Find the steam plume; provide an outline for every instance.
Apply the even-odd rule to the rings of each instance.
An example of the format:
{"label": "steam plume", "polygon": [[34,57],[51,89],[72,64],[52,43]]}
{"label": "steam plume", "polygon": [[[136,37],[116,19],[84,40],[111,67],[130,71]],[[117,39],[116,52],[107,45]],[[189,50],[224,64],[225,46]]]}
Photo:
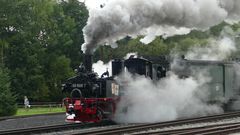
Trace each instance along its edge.
{"label": "steam plume", "polygon": [[231,54],[237,50],[234,40],[228,37],[224,37],[217,40],[213,39],[210,40],[210,44],[209,44],[205,47],[195,47],[191,48],[189,52],[186,54],[186,58],[188,59],[203,60],[224,60],[230,56]]}
{"label": "steam plume", "polygon": [[[237,49],[238,47],[235,40],[238,35],[238,32],[235,32],[231,27],[227,26],[221,31],[221,35],[217,38],[210,38],[208,44],[204,46],[195,45],[191,48],[188,51],[185,55],[186,59],[195,60],[225,60],[229,58],[233,53],[237,52]],[[178,55],[178,52],[173,51],[172,54]]]}
{"label": "steam plume", "polygon": [[116,46],[115,41],[123,38],[128,35],[131,36],[142,35],[146,35],[146,38],[142,39],[142,42],[148,43],[152,41],[157,35],[166,35],[164,36],[179,34],[184,34],[188,32],[193,29],[202,30],[208,29],[210,27],[218,24],[222,22],[222,21],[226,21],[231,23],[238,22],[240,18],[240,0],[147,0],[149,1],[143,0],[110,0],[105,2],[103,8],[89,8],[89,16],[87,24],[83,30],[84,34],[85,43],[81,46],[84,53],[93,53],[97,46],[101,44],[112,45]]}
{"label": "steam plume", "polygon": [[99,75],[101,76],[102,74],[108,70],[109,72],[110,77],[112,74],[111,70],[112,71],[111,61],[107,62],[109,63],[104,64],[104,62],[100,60],[98,61],[97,62],[93,64],[93,68],[94,72],[95,72]]}
{"label": "steam plume", "polygon": [[128,82],[128,83],[124,90],[124,94],[119,103],[118,106],[116,115],[115,120],[119,122],[132,123],[138,123],[155,122],[173,120],[184,117],[189,117],[202,115],[206,115],[223,111],[219,106],[208,105],[202,101],[206,101],[208,96],[206,91],[201,86],[211,80],[203,74],[199,74],[197,78],[190,77],[185,79],[179,79],[176,75],[172,73],[166,78],[154,84],[150,79],[142,76],[132,76],[128,73],[121,75],[118,79],[120,82],[123,81]]}
{"label": "steam plume", "polygon": [[[107,62],[109,63],[104,63],[104,62],[100,60],[95,63],[93,63],[93,68],[94,72],[96,72],[99,76],[103,74],[105,72],[107,71],[105,70],[108,70],[110,77],[112,74],[112,63],[111,63],[112,61]],[[136,56],[137,56],[137,52],[134,52],[126,54],[126,57],[125,55],[124,59],[128,59],[129,57],[133,55]]]}
{"label": "steam plume", "polygon": [[[212,79],[204,69],[200,70],[200,68],[197,72],[193,72],[193,76],[185,79],[181,79],[176,76],[173,72],[169,72],[167,77],[156,82],[152,82],[152,80],[148,78],[141,76],[133,76],[129,73],[124,74],[117,79],[120,83],[124,81],[129,83],[127,85],[125,84],[124,94],[118,106],[115,120],[119,122],[134,123],[156,122],[163,121],[173,120],[184,117],[200,116],[222,112],[221,107],[216,105],[209,105],[206,101],[210,100],[207,85]],[[230,54],[236,50],[235,42],[232,38],[226,37],[227,33],[221,32],[225,34],[219,37],[219,40],[214,40],[212,39],[208,46],[204,48],[196,48],[192,49],[187,52],[187,58],[196,59],[219,60],[226,59]],[[174,66],[179,68],[179,65],[174,65],[177,63],[171,63],[172,69],[174,69]],[[239,64],[236,64],[236,68],[234,70],[238,71]],[[233,107],[236,108],[239,102],[236,102]]]}

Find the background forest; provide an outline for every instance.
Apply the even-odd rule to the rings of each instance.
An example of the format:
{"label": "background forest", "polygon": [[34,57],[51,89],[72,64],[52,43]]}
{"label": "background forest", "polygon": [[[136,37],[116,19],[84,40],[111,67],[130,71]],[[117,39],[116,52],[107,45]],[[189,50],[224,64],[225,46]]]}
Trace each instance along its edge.
{"label": "background forest", "polygon": [[[74,69],[77,68],[82,61],[83,56],[81,50],[81,46],[84,42],[82,30],[86,24],[88,16],[88,11],[85,6],[77,0],[70,0],[66,1],[56,0],[1,0],[0,3],[0,114],[5,115],[2,109],[5,106],[13,106],[6,111],[15,113],[16,102],[22,102],[24,95],[28,96],[31,101],[61,101],[64,95],[61,91],[61,83],[69,77],[74,75]],[[136,52],[140,55],[149,55],[154,56],[165,55],[169,55],[173,49],[183,53],[187,51],[189,47],[196,45],[205,45],[210,37],[218,37],[224,27],[229,25],[223,22],[219,25],[212,28],[206,31],[193,31],[186,35],[176,36],[165,39],[161,37],[157,37],[153,42],[148,45],[142,44],[139,40],[141,37],[134,39],[128,37],[118,42],[119,47],[114,49],[108,46],[102,46],[96,50],[94,57],[94,61],[101,60],[107,63],[110,59],[117,58],[121,58],[130,52]],[[240,24],[235,24],[230,26],[235,31],[240,31]]]}

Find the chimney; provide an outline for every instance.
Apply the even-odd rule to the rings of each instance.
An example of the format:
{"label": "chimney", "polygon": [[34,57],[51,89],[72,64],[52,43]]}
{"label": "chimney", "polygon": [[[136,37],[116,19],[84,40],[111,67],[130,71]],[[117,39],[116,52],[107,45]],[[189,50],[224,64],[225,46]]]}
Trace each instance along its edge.
{"label": "chimney", "polygon": [[87,72],[92,72],[92,55],[86,54],[84,56],[84,65],[86,69]]}

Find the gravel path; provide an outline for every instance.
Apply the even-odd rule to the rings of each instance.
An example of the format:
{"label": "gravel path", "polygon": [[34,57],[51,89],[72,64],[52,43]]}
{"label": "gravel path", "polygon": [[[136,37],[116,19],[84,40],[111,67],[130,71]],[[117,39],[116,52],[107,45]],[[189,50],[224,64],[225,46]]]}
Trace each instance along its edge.
{"label": "gravel path", "polygon": [[11,119],[0,121],[0,130],[16,129],[19,128],[25,128],[39,126],[51,125],[58,124],[62,124],[66,123],[65,120],[65,114],[57,114],[59,115],[41,116],[36,116],[24,118]]}

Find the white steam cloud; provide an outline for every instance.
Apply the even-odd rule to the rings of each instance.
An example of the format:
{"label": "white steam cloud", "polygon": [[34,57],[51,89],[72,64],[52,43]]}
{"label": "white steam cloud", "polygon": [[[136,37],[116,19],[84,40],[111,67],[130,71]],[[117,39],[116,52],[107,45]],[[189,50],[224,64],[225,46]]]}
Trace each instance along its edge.
{"label": "white steam cloud", "polygon": [[220,23],[223,21],[232,22],[230,23],[238,22],[240,18],[240,0],[146,0],[109,0],[97,8],[89,8],[89,16],[87,24],[83,30],[85,42],[82,46],[83,53],[93,53],[97,46],[101,44],[113,45],[116,47],[115,41],[123,38],[127,36],[145,35],[146,37],[141,42],[147,43],[151,42],[157,35],[164,35],[166,36],[178,34],[183,34],[188,32],[193,29],[202,30],[208,29],[210,27]]}
{"label": "white steam cloud", "polygon": [[137,57],[138,53],[137,55],[137,52],[133,52],[131,53],[125,54],[127,55],[123,58],[126,59],[127,59],[131,57],[132,56]]}
{"label": "white steam cloud", "polygon": [[98,61],[97,62],[93,64],[93,71],[95,72],[100,76],[105,72],[108,70],[109,74],[110,77],[112,74],[112,70],[111,61],[107,62],[109,63],[104,64],[104,62],[100,60]]}
{"label": "white steam cloud", "polygon": [[187,59],[196,60],[224,60],[230,56],[231,54],[237,50],[234,40],[228,37],[224,37],[217,40],[215,39],[211,39],[210,43],[206,46],[204,47],[194,47],[189,50],[185,55]]}
{"label": "white steam cloud", "polygon": [[189,49],[187,53],[185,55],[186,59],[195,60],[225,60],[229,58],[233,53],[237,52],[238,48],[238,47],[235,41],[239,33],[238,32],[238,31],[235,32],[231,27],[227,26],[222,30],[222,31],[220,36],[216,39],[217,38],[211,38],[210,37],[209,42],[207,45],[203,46],[196,45]]}
{"label": "white steam cloud", "polygon": [[[112,61],[107,62],[109,63],[104,63],[104,62],[100,60],[95,63],[93,63],[93,71],[95,72],[100,76],[105,72],[108,70],[109,74],[110,77],[112,74]],[[131,56],[132,56],[136,57],[137,55],[137,53],[136,52],[132,52],[132,53],[125,54],[127,55],[123,58],[126,59],[127,59]]]}
{"label": "white steam cloud", "polygon": [[[154,83],[150,78],[146,78],[143,76],[133,76],[127,72],[115,79],[121,84],[121,82],[125,86],[123,90],[124,95],[122,96],[116,112],[115,119],[117,122],[124,123],[136,123],[157,122],[164,121],[173,120],[184,117],[202,116],[212,114],[218,113],[222,112],[222,107],[215,105],[210,105],[206,102],[211,99],[209,99],[209,92],[206,84],[207,84],[212,80],[206,72],[198,70],[198,72],[193,72],[193,76],[184,79],[180,79],[177,75],[169,71],[167,77],[160,80]],[[186,56],[191,59],[212,60],[220,60],[224,59],[237,49],[233,39],[229,37],[224,32],[224,36],[219,38],[218,40],[212,39],[208,46],[203,48],[198,48],[190,49]],[[233,104],[232,108],[240,108],[238,104],[239,104],[240,100]],[[98,65],[104,67],[102,72],[106,71],[106,66],[104,66],[103,62],[98,62]],[[127,59],[132,55],[136,55],[136,53],[130,53],[124,58]],[[236,63],[235,71],[239,69],[239,65]],[[240,80],[238,77],[236,83]],[[240,72],[237,72],[239,77]],[[174,66],[174,63],[171,65]],[[97,69],[101,69],[94,67]]]}
{"label": "white steam cloud", "polygon": [[174,120],[178,118],[212,114],[222,112],[221,108],[217,106],[212,105],[208,105],[203,101],[207,101],[208,93],[201,86],[211,80],[203,74],[200,74],[195,78],[190,77],[185,79],[178,78],[175,74],[171,73],[165,78],[156,83],[155,83],[150,79],[143,76],[132,76],[128,72],[118,78],[119,82],[128,82],[126,87],[124,89],[124,94],[121,98],[120,102],[118,105],[117,111],[115,119],[118,122],[131,123],[135,123],[158,122],[163,121]]}

